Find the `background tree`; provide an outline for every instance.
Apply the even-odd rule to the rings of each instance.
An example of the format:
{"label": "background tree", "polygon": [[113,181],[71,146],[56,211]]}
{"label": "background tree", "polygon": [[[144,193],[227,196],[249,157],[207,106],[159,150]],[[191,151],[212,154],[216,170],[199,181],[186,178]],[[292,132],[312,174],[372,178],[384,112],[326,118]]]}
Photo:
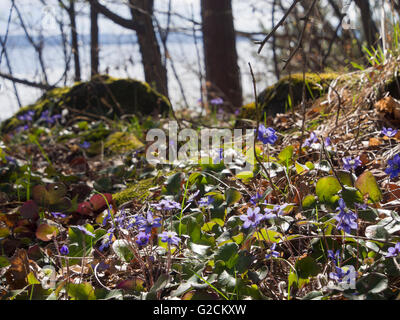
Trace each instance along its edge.
{"label": "background tree", "polygon": [[220,96],[233,107],[238,107],[242,105],[242,90],[240,78],[240,72],[237,60],[236,42],[232,11],[231,0],[201,0],[201,9],[203,40],[207,87],[209,97]]}
{"label": "background tree", "polygon": [[168,97],[168,92],[167,73],[166,66],[162,64],[161,54],[153,24],[153,18],[154,0],[129,0],[128,4],[131,15],[131,19],[125,18],[113,12],[96,0],[89,0],[91,4],[97,8],[98,12],[102,14],[118,25],[136,31],[138,39],[146,81],[161,93]]}
{"label": "background tree", "polygon": [[99,38],[98,15],[98,11],[96,6],[91,2],[90,5],[90,19],[91,31],[90,35],[91,41],[90,49],[91,63],[91,76],[97,75],[99,72]]}

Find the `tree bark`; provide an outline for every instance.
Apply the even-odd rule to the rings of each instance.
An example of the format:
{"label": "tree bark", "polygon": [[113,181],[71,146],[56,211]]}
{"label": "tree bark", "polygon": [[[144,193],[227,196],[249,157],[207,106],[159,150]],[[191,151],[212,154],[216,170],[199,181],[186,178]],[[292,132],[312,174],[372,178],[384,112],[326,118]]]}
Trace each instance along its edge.
{"label": "tree bark", "polygon": [[356,5],[358,6],[361,12],[361,17],[364,33],[365,38],[369,47],[372,47],[377,45],[376,41],[377,41],[378,28],[376,26],[372,18],[372,14],[370,9],[370,5],[368,0],[355,0]]}
{"label": "tree bark", "polygon": [[168,98],[167,73],[166,66],[162,64],[162,59],[159,45],[157,39],[153,24],[153,12],[154,0],[129,0],[132,18],[136,25],[136,33],[138,38],[139,46],[143,64],[146,82],[147,82],[158,91]]}
{"label": "tree bark", "polygon": [[98,17],[98,11],[96,7],[92,4],[91,3],[90,10],[91,32],[91,76],[97,75],[99,72],[99,38]]}
{"label": "tree bark", "polygon": [[227,103],[236,108],[242,106],[242,89],[240,79],[240,70],[237,62],[238,58],[236,48],[236,41],[233,20],[231,0],[201,0],[202,29],[203,35],[204,54],[206,70],[206,80],[209,85],[207,89],[209,97],[220,96]]}
{"label": "tree bark", "polygon": [[81,79],[81,74],[80,59],[79,54],[78,35],[76,22],[75,1],[76,0],[70,0],[70,4],[68,9],[68,13],[70,21],[71,27],[71,42],[72,50],[74,58],[74,67],[75,73],[74,80],[76,81],[80,81]]}

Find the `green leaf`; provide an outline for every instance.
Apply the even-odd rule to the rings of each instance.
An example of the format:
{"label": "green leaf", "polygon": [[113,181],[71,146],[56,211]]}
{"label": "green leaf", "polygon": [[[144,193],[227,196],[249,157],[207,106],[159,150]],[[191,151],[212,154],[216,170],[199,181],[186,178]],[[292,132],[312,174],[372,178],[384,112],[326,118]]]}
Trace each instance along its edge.
{"label": "green leaf", "polygon": [[0,238],[5,238],[9,236],[10,235],[10,231],[9,228],[5,227],[1,227],[3,228],[0,228]]}
{"label": "green leaf", "polygon": [[68,286],[68,294],[72,299],[73,300],[96,300],[95,292],[94,289],[90,283],[84,282],[86,283],[76,284],[70,283]]}
{"label": "green leaf", "polygon": [[278,163],[283,165],[288,166],[292,165],[293,161],[292,159],[293,159],[294,146],[290,145],[286,147],[279,153],[278,158],[279,159]]}
{"label": "green leaf", "polygon": [[348,207],[354,207],[354,203],[361,203],[363,202],[363,198],[362,195],[358,189],[352,187],[344,186],[344,187],[341,192],[341,195],[343,199]]}
{"label": "green leaf", "polygon": [[364,171],[358,178],[355,183],[355,185],[360,191],[363,195],[368,195],[371,200],[373,203],[377,203],[381,201],[382,199],[382,194],[378,185],[375,178],[370,171]]}
{"label": "green leaf", "polygon": [[112,248],[114,252],[122,261],[127,262],[131,261],[134,257],[134,255],[130,249],[130,245],[128,241],[123,239],[118,239],[113,242],[112,247]]}
{"label": "green leaf", "polygon": [[295,268],[299,278],[303,279],[307,279],[314,276],[318,275],[320,269],[316,261],[310,256],[305,256],[307,257],[302,257],[298,258],[295,264]]}
{"label": "green leaf", "polygon": [[335,177],[331,176],[327,176],[318,180],[316,186],[316,194],[321,202],[328,204],[328,205],[333,206],[334,204],[338,199],[337,193],[342,189],[342,188],[339,182]]}
{"label": "green leaf", "polygon": [[164,273],[160,275],[157,280],[152,287],[146,297],[146,300],[155,300],[157,297],[157,292],[160,290],[164,289],[167,285],[169,281],[168,275],[164,274]]}
{"label": "green leaf", "polygon": [[258,240],[265,241],[269,243],[278,243],[284,238],[282,234],[274,230],[266,229],[267,228],[263,228],[259,231],[255,233],[254,233],[253,237]]}
{"label": "green leaf", "polygon": [[43,223],[37,228],[36,233],[36,237],[41,240],[44,241],[49,241],[55,236],[59,233],[58,227]]}
{"label": "green leaf", "polygon": [[9,264],[10,266],[10,262],[8,258],[4,256],[0,256],[0,268],[3,268],[8,266]]}
{"label": "green leaf", "polygon": [[244,181],[245,182],[246,182],[254,177],[254,175],[252,171],[243,171],[236,174],[236,177]]}
{"label": "green leaf", "polygon": [[376,225],[369,225],[365,230],[365,236],[369,238],[370,239],[380,240],[387,241],[389,237],[389,233],[384,226]]}
{"label": "green leaf", "polygon": [[239,201],[241,198],[242,197],[240,192],[238,190],[231,188],[230,188],[225,191],[225,199],[227,203],[228,207],[229,206]]}
{"label": "green leaf", "polygon": [[27,276],[27,281],[30,285],[39,284],[40,284],[40,281],[38,281],[33,272],[30,272]]}
{"label": "green leaf", "polygon": [[310,209],[315,207],[316,201],[316,197],[313,195],[308,195],[303,199],[302,204],[303,209]]}
{"label": "green leaf", "polygon": [[230,242],[224,244],[218,248],[217,252],[215,253],[214,260],[216,261],[220,260],[225,262],[226,265],[229,269],[234,266],[238,257],[239,245],[234,242]]}
{"label": "green leaf", "polygon": [[310,170],[306,165],[300,164],[300,163],[296,161],[295,164],[296,173],[299,174],[303,174],[301,173],[308,172]]}
{"label": "green leaf", "polygon": [[356,282],[356,288],[359,293],[378,293],[383,291],[387,289],[388,287],[388,279],[386,275],[379,273],[374,272],[368,274],[364,276]]}
{"label": "green leaf", "polygon": [[174,195],[176,195],[180,193],[181,187],[182,177],[182,173],[178,172],[169,177],[167,181],[166,182],[166,188],[167,194]]}
{"label": "green leaf", "polygon": [[353,187],[354,185],[354,180],[352,175],[350,172],[341,170],[338,170],[336,173],[338,177],[340,182],[344,185],[349,187]]}

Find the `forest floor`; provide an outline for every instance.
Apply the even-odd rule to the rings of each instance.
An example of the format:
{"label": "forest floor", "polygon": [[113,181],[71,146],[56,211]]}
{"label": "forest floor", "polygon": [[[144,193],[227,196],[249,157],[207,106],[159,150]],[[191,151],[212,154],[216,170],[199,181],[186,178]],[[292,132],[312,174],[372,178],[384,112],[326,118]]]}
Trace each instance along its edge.
{"label": "forest floor", "polygon": [[[170,119],[155,119],[104,122],[80,118],[62,125],[62,119],[45,114],[36,122],[26,114],[25,125],[3,136],[0,145],[0,299],[98,300],[105,299],[259,300],[314,299],[395,299],[400,297],[400,266],[397,258],[400,252],[400,179],[399,133],[400,106],[389,88],[399,62],[393,59],[386,63],[346,75],[346,81],[331,84],[331,89],[319,98],[308,102],[304,113],[300,108],[260,123],[255,147],[247,146],[247,155],[228,165],[221,161],[220,150],[211,150],[209,162],[182,161],[174,165],[149,163],[146,154],[150,143],[145,141],[147,130],[164,127]],[[233,125],[235,119],[220,121],[216,115],[206,125],[220,128]],[[128,142],[137,136],[142,146],[132,150]],[[225,146],[222,151],[237,154],[238,150]],[[236,171],[247,162],[252,170]],[[197,130],[207,128],[198,124]]]}

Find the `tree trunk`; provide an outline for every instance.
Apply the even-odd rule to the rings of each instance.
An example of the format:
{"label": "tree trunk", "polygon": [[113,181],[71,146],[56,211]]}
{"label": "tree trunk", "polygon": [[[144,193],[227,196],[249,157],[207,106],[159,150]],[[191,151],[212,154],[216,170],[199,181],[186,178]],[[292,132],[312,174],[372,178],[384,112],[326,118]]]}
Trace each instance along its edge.
{"label": "tree trunk", "polygon": [[206,78],[208,85],[207,91],[210,98],[218,96],[224,99],[225,102],[236,108],[242,106],[242,91],[240,79],[240,72],[237,61],[238,59],[236,48],[236,43],[232,11],[231,0],[201,0],[202,27],[205,63],[206,69]]}
{"label": "tree trunk", "polygon": [[376,40],[377,42],[377,37],[378,29],[373,21],[371,12],[369,2],[368,0],[355,0],[356,5],[358,6],[361,12],[361,17],[364,33],[365,38],[369,47],[372,47],[377,45]]}
{"label": "tree trunk", "polygon": [[144,68],[145,80],[160,93],[168,97],[167,74],[166,66],[162,64],[162,59],[153,24],[153,10],[154,0],[129,0],[133,20],[136,25],[136,32],[138,39],[143,66]]}
{"label": "tree trunk", "polygon": [[71,42],[72,50],[74,58],[74,67],[75,73],[74,80],[80,82],[81,78],[80,57],[79,56],[78,35],[76,23],[75,1],[76,0],[70,0],[70,4],[68,9],[68,13],[70,21],[71,27]]}
{"label": "tree trunk", "polygon": [[91,76],[97,75],[99,72],[99,39],[98,18],[98,11],[96,7],[92,4],[91,3],[90,10],[91,34]]}

